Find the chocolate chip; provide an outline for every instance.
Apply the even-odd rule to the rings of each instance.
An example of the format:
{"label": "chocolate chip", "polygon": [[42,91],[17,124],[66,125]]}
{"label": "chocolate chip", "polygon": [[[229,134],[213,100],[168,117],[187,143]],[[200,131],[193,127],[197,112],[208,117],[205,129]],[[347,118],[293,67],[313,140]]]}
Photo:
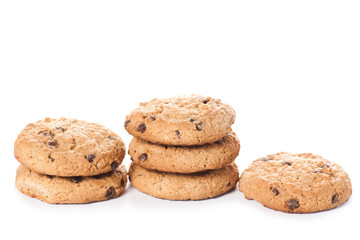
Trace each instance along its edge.
{"label": "chocolate chip", "polygon": [[116,195],[116,193],[114,187],[110,187],[106,192],[105,198],[106,197],[108,199],[114,198]]}
{"label": "chocolate chip", "polygon": [[332,197],[332,204],[334,204],[338,203],[339,199],[339,194],[334,194]]}
{"label": "chocolate chip", "polygon": [[91,164],[93,161],[96,157],[96,155],[94,154],[90,154],[86,156],[85,155],[85,159],[87,159]]}
{"label": "chocolate chip", "polygon": [[151,115],[148,117],[154,121],[157,119],[152,115]]}
{"label": "chocolate chip", "polygon": [[57,130],[62,130],[60,131],[65,132],[67,129],[61,126],[56,127]]}
{"label": "chocolate chip", "polygon": [[120,165],[118,163],[114,161],[114,162],[111,163],[111,169],[114,170]]}
{"label": "chocolate chip", "polygon": [[228,182],[227,186],[228,188],[231,184],[232,183]]}
{"label": "chocolate chip", "polygon": [[207,104],[209,101],[207,99],[202,102],[205,104]]}
{"label": "chocolate chip", "polygon": [[121,186],[124,187],[125,182],[123,181],[125,180],[121,179]]}
{"label": "chocolate chip", "polygon": [[291,166],[293,164],[290,162],[284,162],[281,164]]}
{"label": "chocolate chip", "polygon": [[196,120],[192,118],[191,118],[188,120],[192,123]]}
{"label": "chocolate chip", "polygon": [[200,131],[203,129],[202,124],[203,123],[200,123],[196,124],[196,128],[199,132]]}
{"label": "chocolate chip", "polygon": [[131,121],[130,120],[126,120],[124,123],[124,127],[126,128],[127,126]]}
{"label": "chocolate chip", "polygon": [[74,183],[80,183],[82,181],[82,177],[70,177],[69,180]]}
{"label": "chocolate chip", "polygon": [[312,172],[314,173],[323,173],[323,172],[319,170],[315,170],[315,171]]}
{"label": "chocolate chip", "polygon": [[273,192],[275,196],[279,195],[279,191],[275,188],[270,187],[272,188],[269,189]]}
{"label": "chocolate chip", "polygon": [[136,131],[138,131],[142,133],[145,132],[146,128],[146,125],[145,124],[141,124],[137,127]]}
{"label": "chocolate chip", "polygon": [[51,136],[53,139],[54,135],[51,131],[47,132],[49,131],[42,131],[38,133],[45,136]]}
{"label": "chocolate chip", "polygon": [[287,201],[287,206],[292,210],[297,209],[300,205],[298,201],[299,200],[293,199],[291,199]]}
{"label": "chocolate chip", "polygon": [[143,161],[147,160],[148,156],[147,153],[143,153],[137,158],[141,161]]}
{"label": "chocolate chip", "polygon": [[166,151],[168,148],[168,146],[165,146]]}
{"label": "chocolate chip", "polygon": [[264,161],[269,161],[271,159],[267,157],[263,157],[259,160]]}
{"label": "chocolate chip", "polygon": [[48,145],[56,147],[58,147],[58,144],[56,140],[50,140],[52,141],[48,141]]}
{"label": "chocolate chip", "polygon": [[180,132],[181,131],[177,130],[175,132],[178,138],[180,138]]}
{"label": "chocolate chip", "polygon": [[49,155],[48,157],[53,163],[55,159],[50,156],[52,155]]}

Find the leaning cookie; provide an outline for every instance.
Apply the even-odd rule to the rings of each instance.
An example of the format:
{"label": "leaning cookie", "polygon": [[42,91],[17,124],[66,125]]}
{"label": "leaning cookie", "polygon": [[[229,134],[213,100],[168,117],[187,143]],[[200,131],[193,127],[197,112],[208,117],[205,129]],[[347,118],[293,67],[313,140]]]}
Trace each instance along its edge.
{"label": "leaning cookie", "polygon": [[114,171],[90,177],[59,177],[41,174],[37,173],[22,165],[20,165],[17,170],[16,179],[16,187],[23,193],[31,197],[36,198],[51,204],[68,204],[87,203],[106,200],[118,197],[125,188],[127,183],[127,173],[125,167],[122,165]]}
{"label": "leaning cookie", "polygon": [[65,119],[67,118],[53,119],[47,118],[44,120],[29,124],[21,132],[15,142],[14,150],[16,159],[22,164],[37,172],[50,175],[63,176],[87,176],[96,175],[115,170],[122,162],[125,155],[125,146],[121,138],[108,128],[96,123],[91,123],[74,119]]}
{"label": "leaning cookie", "polygon": [[239,174],[237,167],[235,163],[230,164],[220,169],[204,171],[204,172],[188,174],[170,173],[148,170],[136,164],[132,163],[129,170],[129,178],[132,184],[137,190],[158,198],[173,200],[196,200],[212,198],[223,194],[231,190],[236,184],[238,180]]}
{"label": "leaning cookie", "polygon": [[278,153],[255,160],[241,175],[239,182],[239,190],[244,194],[247,199],[253,199],[259,202],[265,206],[272,209],[292,213],[311,213],[331,209],[339,206],[343,203],[348,200],[352,192],[351,182],[347,174],[342,167],[319,156],[308,153],[298,154],[282,153]]}
{"label": "leaning cookie", "polygon": [[221,139],[231,130],[231,126],[235,120],[235,112],[231,106],[216,99],[209,97],[203,97],[196,95],[182,96],[163,99],[154,99],[148,102],[142,103],[126,117],[125,126],[126,130],[132,135],[143,140],[166,145],[181,145],[185,146],[194,145],[199,145],[216,142]]}
{"label": "leaning cookie", "polygon": [[129,154],[131,155],[133,162],[147,169],[167,172],[186,173],[190,173],[221,168],[231,163],[238,156],[240,148],[240,143],[234,132],[230,132],[223,138],[215,143],[202,145],[203,146],[195,146],[183,147],[154,144],[137,138],[133,138],[129,146]]}

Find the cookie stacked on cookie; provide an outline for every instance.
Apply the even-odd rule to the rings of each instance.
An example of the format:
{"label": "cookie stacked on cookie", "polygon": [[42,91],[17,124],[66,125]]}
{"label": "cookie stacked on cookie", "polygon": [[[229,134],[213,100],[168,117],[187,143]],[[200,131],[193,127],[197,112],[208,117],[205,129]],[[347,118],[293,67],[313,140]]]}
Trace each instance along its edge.
{"label": "cookie stacked on cookie", "polygon": [[239,153],[240,147],[239,141],[231,127],[235,120],[235,113],[232,107],[215,98],[194,95],[161,99],[154,99],[148,102],[142,103],[126,117],[124,126],[129,133],[134,136],[129,146],[129,153],[133,161],[129,170],[129,178],[133,186],[139,190],[155,197],[173,200],[194,200],[205,199],[218,196],[231,190],[237,183],[239,176],[238,170],[234,161]]}
{"label": "cookie stacked on cookie", "polygon": [[120,166],[125,155],[125,147],[122,139],[109,129],[97,123],[90,123],[74,119],[65,119],[67,118],[54,119],[46,118],[45,120],[32,123],[27,125],[18,136],[14,147],[15,157],[21,164],[18,168],[16,178],[16,187],[23,193],[30,196],[52,204],[79,203],[85,203],[105,200],[118,197],[125,188],[127,181],[127,173],[124,166]]}

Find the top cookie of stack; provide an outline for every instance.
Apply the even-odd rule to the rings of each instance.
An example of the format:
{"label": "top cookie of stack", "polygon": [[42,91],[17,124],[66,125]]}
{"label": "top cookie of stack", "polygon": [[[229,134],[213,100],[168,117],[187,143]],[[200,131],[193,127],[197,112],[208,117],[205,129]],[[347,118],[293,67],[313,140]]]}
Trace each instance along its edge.
{"label": "top cookie of stack", "polygon": [[134,137],[129,146],[129,153],[133,161],[129,170],[129,178],[133,186],[139,190],[155,197],[173,200],[196,200],[209,198],[221,195],[232,189],[236,184],[239,174],[234,160],[238,155],[240,148],[239,140],[231,129],[235,119],[235,112],[231,106],[211,97],[203,97],[196,95],[191,95],[161,99],[154,99],[146,103],[142,103],[126,117],[125,128]]}
{"label": "top cookie of stack", "polygon": [[203,97],[196,95],[185,96],[162,99],[154,99],[148,102],[140,103],[140,106],[130,113],[127,117],[124,125],[127,131],[133,136],[149,142],[167,145],[184,146],[201,145],[215,142],[221,139],[231,130],[231,126],[235,120],[235,112],[231,106],[211,97]]}

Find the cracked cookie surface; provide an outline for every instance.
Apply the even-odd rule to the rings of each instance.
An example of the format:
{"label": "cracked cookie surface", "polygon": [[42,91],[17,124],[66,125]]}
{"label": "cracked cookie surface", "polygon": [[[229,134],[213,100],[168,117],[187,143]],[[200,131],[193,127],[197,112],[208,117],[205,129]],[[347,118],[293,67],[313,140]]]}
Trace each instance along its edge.
{"label": "cracked cookie surface", "polygon": [[228,192],[235,187],[239,177],[238,169],[235,163],[232,163],[220,169],[188,174],[170,173],[148,170],[132,162],[129,169],[129,180],[134,187],[140,191],[155,197],[170,200],[197,200],[206,199],[218,196]]}
{"label": "cracked cookie surface", "polygon": [[239,182],[239,190],[244,193],[245,198],[255,200],[267,207],[276,210],[292,213],[308,213],[321,211],[331,209],[339,206],[348,200],[352,192],[351,182],[347,173],[337,164],[329,161],[320,156],[314,155],[310,153],[296,154],[286,153],[282,152],[257,159],[241,174]]}
{"label": "cracked cookie surface", "polygon": [[100,175],[84,177],[59,177],[48,175],[40,174],[22,165],[20,165],[17,170],[15,184],[19,191],[31,197],[36,198],[51,204],[65,204],[86,203],[106,200],[118,197],[125,188],[127,183],[127,173],[125,168],[123,165],[119,166],[116,170],[106,173]]}
{"label": "cracked cookie surface", "polygon": [[139,107],[132,111],[126,118],[124,126],[131,135],[146,141],[167,145],[181,145],[185,146],[194,145],[199,145],[216,142],[221,139],[231,130],[231,126],[235,120],[235,112],[231,106],[217,99],[209,97],[204,97],[196,95],[190,95],[188,96],[181,96],[163,99],[159,99],[155,98],[148,102],[140,103]]}
{"label": "cracked cookie surface", "polygon": [[223,138],[215,143],[202,145],[203,146],[170,146],[151,143],[137,138],[133,138],[129,146],[129,154],[131,155],[133,162],[147,169],[167,172],[186,173],[190,173],[221,168],[230,163],[238,156],[240,148],[240,143],[234,132],[230,132]]}
{"label": "cracked cookie surface", "polygon": [[64,118],[56,119],[47,118],[44,120],[39,121],[27,125],[18,136],[14,146],[14,151],[16,159],[22,164],[35,171],[45,174],[60,176],[87,176],[96,175],[114,170],[121,164],[125,154],[125,146],[121,138],[111,130],[97,123],[91,123],[74,119],[68,119]]}

